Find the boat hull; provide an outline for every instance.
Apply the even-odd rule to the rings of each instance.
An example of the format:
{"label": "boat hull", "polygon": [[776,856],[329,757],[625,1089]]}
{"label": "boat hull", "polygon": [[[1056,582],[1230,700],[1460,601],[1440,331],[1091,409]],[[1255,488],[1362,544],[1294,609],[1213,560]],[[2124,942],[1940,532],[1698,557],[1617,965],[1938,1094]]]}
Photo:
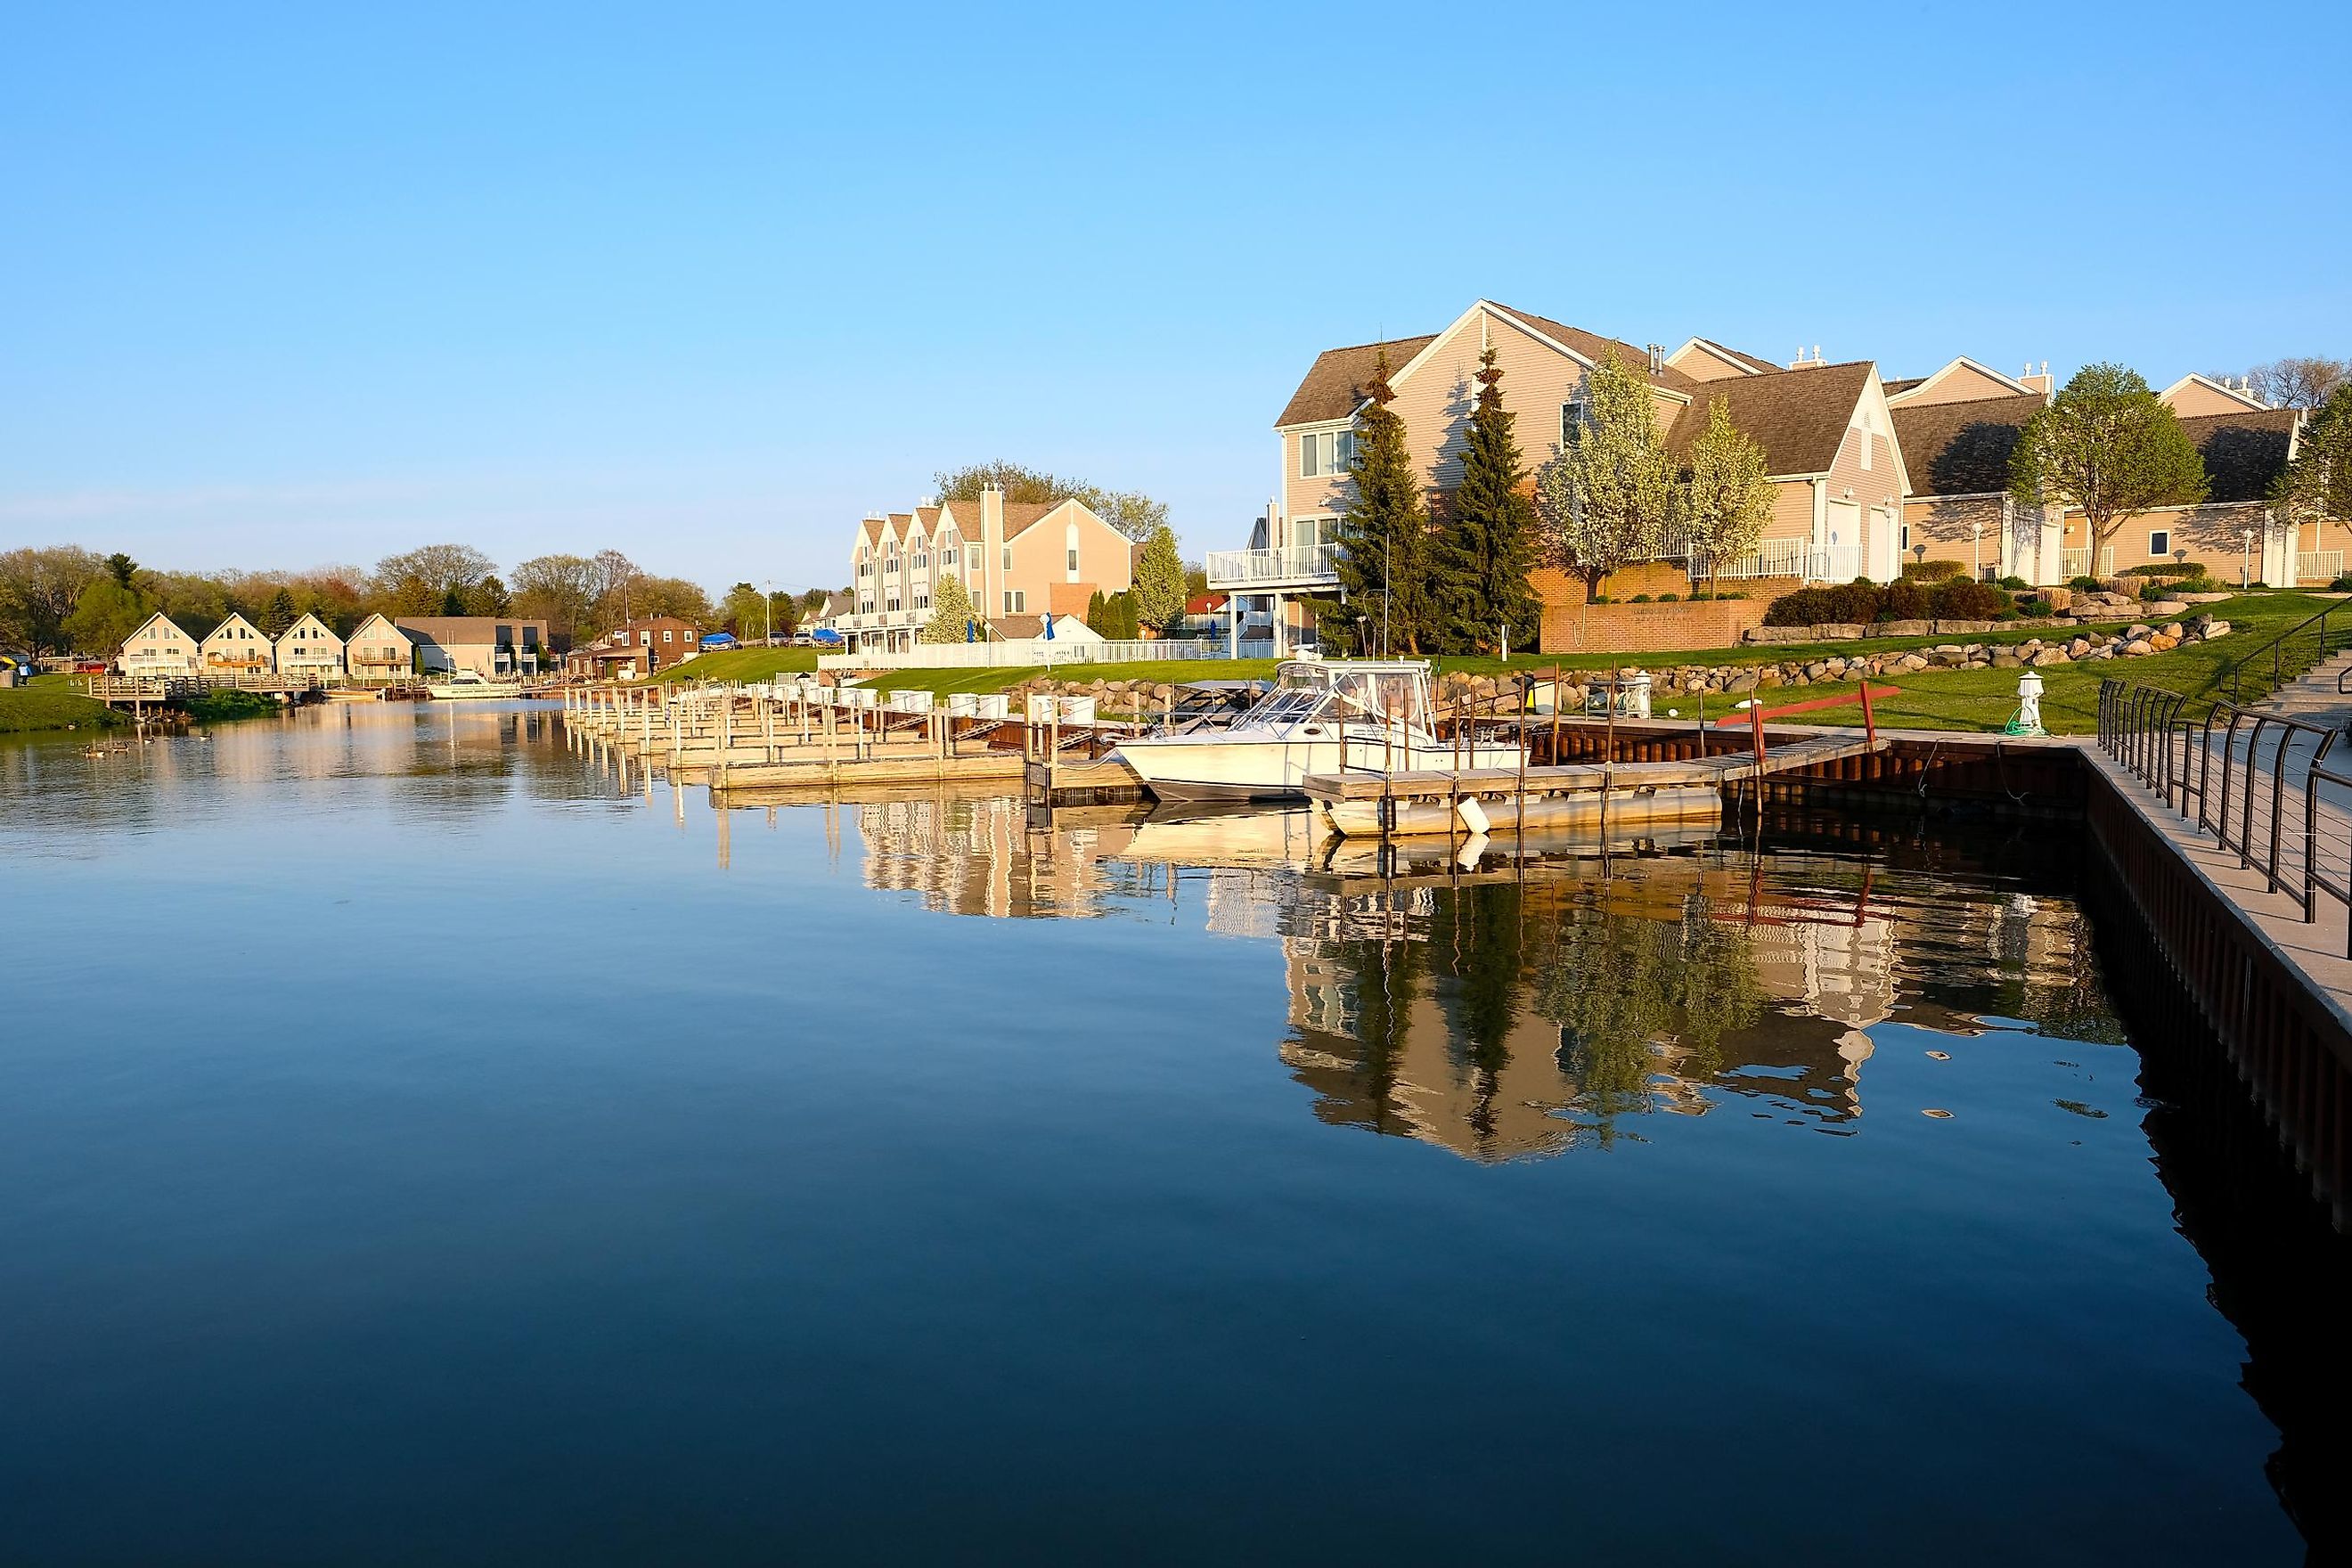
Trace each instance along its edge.
{"label": "boat hull", "polygon": [[1407,747],[1359,740],[1270,741],[1183,735],[1132,741],[1121,744],[1112,754],[1132,770],[1155,798],[1181,802],[1293,802],[1307,799],[1304,782],[1309,776],[1351,770],[1399,770],[1517,766],[1521,754],[1516,747],[1477,746],[1459,755],[1452,746]]}

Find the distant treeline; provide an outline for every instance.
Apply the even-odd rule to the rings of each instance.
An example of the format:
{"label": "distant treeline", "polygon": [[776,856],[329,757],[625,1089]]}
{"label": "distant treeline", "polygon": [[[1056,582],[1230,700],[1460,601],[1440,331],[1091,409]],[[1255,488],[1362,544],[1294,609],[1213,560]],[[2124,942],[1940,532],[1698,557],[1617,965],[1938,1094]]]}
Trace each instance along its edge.
{"label": "distant treeline", "polygon": [[487,615],[543,619],[554,639],[583,642],[625,618],[670,615],[707,626],[724,623],[744,636],[791,632],[803,608],[822,600],[822,593],[777,595],[772,603],[749,584],[737,584],[720,607],[696,583],[649,574],[617,549],[587,556],[550,553],[520,563],[501,576],[491,558],[467,545],[436,544],[385,557],[373,567],[328,566],[304,571],[163,572],[143,567],[125,554],[102,555],[79,547],[22,548],[0,553],[0,649],[104,656],[159,609],[197,638],[236,613],[274,637],[308,612],[345,637],[372,612],[397,616]]}

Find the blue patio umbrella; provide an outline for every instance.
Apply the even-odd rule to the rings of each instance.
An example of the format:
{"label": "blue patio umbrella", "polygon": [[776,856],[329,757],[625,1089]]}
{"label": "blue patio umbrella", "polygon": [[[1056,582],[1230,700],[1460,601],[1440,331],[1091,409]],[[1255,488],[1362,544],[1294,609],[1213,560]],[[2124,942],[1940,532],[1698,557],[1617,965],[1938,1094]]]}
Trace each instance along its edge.
{"label": "blue patio umbrella", "polygon": [[1052,640],[1054,637],[1054,616],[1049,613],[1043,616],[1043,634],[1045,640]]}
{"label": "blue patio umbrella", "polygon": [[966,626],[966,643],[970,644],[975,640],[975,623],[968,617]]}

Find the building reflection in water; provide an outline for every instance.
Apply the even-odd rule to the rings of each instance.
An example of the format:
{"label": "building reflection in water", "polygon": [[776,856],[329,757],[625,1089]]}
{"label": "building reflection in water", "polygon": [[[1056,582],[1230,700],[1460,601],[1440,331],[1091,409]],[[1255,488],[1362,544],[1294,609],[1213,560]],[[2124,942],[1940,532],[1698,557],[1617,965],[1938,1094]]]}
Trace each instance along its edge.
{"label": "building reflection in water", "polygon": [[1874,1048],[1871,1028],[1890,1020],[1950,1034],[1982,1033],[1981,1016],[1954,1007],[1951,983],[1917,962],[1928,952],[1937,969],[2015,1010],[2000,1016],[2076,1014],[2084,932],[2071,905],[1942,885],[1937,892],[1874,876],[1867,865],[1784,854],[1754,859],[1744,870],[1691,856],[1631,862],[1603,879],[1476,880],[1411,890],[1399,910],[1387,891],[1333,900],[1331,929],[1282,937],[1292,1010],[1280,1053],[1328,1122],[1423,1139],[1484,1163],[1539,1156],[1639,1133],[1641,1117],[1706,1114],[1730,1095],[1790,1121],[1835,1134],[1863,1112],[1863,1071]]}
{"label": "building reflection in water", "polygon": [[1755,851],[1726,844],[1609,861],[1565,857],[1518,867],[1371,878],[1337,874],[1301,813],[1173,820],[1110,812],[1034,816],[1014,799],[926,795],[852,806],[869,888],[913,894],[935,912],[1017,918],[1166,912],[1181,889],[1212,930],[1277,946],[1290,1001],[1278,1054],[1327,1123],[1422,1139],[1482,1163],[1536,1157],[1639,1134],[1643,1117],[1705,1114],[1734,1097],[1748,1110],[1837,1135],[1861,1115],[1874,1028],[1891,1020],[1949,1035],[1982,1034],[1989,1019],[2029,1021],[2075,1039],[2119,1040],[2071,900],[2021,892],[2014,879],[1886,869],[1880,858],[1811,850]]}

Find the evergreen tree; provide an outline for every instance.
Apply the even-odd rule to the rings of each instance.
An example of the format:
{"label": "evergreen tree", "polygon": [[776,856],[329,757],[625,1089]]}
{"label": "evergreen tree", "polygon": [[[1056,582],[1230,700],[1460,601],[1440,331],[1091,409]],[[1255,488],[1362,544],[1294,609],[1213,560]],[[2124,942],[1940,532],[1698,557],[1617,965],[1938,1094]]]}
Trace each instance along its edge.
{"label": "evergreen tree", "polygon": [[283,634],[299,616],[289,590],[280,585],[259,613],[257,624],[259,629],[274,638]]}
{"label": "evergreen tree", "polygon": [[1360,418],[1351,472],[1353,498],[1335,530],[1339,583],[1350,603],[1366,616],[1365,642],[1383,653],[1397,647],[1418,655],[1433,626],[1431,584],[1432,544],[1423,488],[1412,464],[1403,419],[1390,407],[1396,395],[1389,382],[1390,368],[1384,348],[1378,352],[1373,379],[1367,391],[1371,405]]}
{"label": "evergreen tree", "polygon": [[974,617],[971,601],[961,581],[953,575],[941,578],[932,595],[932,616],[918,635],[918,640],[927,644],[961,643],[967,640],[969,627]]}
{"label": "evergreen tree", "polygon": [[1085,617],[1086,625],[1106,638],[1109,638],[1114,635],[1108,628],[1110,623],[1106,620],[1106,595],[1098,588],[1091,594]]}
{"label": "evergreen tree", "polygon": [[1135,572],[1132,597],[1139,622],[1161,633],[1182,614],[1185,601],[1185,573],[1175,535],[1164,521],[1152,530]]}
{"label": "evergreen tree", "polygon": [[1528,578],[1536,561],[1535,516],[1513,430],[1515,416],[1504,407],[1498,388],[1503,374],[1496,352],[1490,347],[1481,356],[1476,400],[1469,426],[1460,488],[1454,494],[1451,525],[1435,537],[1434,565],[1441,637],[1449,651],[1472,652],[1496,647],[1507,636],[1508,646],[1525,648],[1534,645],[1539,609]]}
{"label": "evergreen tree", "polygon": [[2304,519],[2352,519],[2352,385],[2343,385],[2329,394],[2302,431],[2294,460],[2274,483],[2273,498],[2283,504],[2290,518],[2299,524]]}

